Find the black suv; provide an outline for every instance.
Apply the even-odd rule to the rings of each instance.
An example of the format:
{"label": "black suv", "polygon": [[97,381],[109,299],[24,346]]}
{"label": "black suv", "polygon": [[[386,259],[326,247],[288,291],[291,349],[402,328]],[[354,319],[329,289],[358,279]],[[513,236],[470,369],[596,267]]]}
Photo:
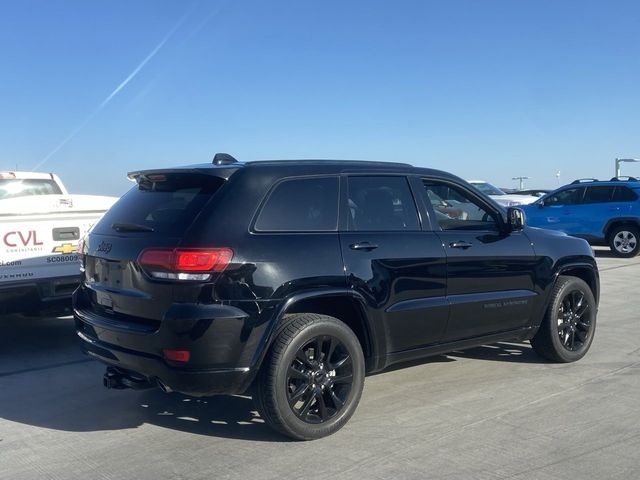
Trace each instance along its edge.
{"label": "black suv", "polygon": [[211,164],[131,172],[129,176],[138,183],[113,206],[87,236],[82,246],[83,282],[73,296],[77,332],[86,353],[108,365],[103,383],[110,388],[143,388],[151,386],[195,396],[251,392],[265,422],[295,439],[312,439],[331,434],[344,425],[357,408],[366,374],[379,371],[394,363],[503,340],[530,341],[536,351],[552,361],[571,362],[583,357],[594,338],[600,277],[588,242],[559,233],[524,226],[520,209],[504,209],[459,178],[440,171],[393,163],[318,160],[241,162],[219,153]]}

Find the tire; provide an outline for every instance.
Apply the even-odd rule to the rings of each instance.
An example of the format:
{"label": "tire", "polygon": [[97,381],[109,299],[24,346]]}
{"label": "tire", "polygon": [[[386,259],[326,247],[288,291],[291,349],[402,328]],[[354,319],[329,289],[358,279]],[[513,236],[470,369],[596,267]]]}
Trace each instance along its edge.
{"label": "tire", "polygon": [[[331,435],[345,425],[357,408],[364,384],[365,369],[362,348],[353,331],[342,322],[332,317],[317,314],[303,313],[288,316],[279,330],[259,373],[254,390],[256,406],[265,423],[274,429],[296,440],[311,440]],[[316,350],[322,353],[316,356]]]}
{"label": "tire", "polygon": [[583,357],[589,349],[594,337],[596,324],[597,308],[594,296],[589,286],[580,278],[560,275],[552,291],[549,305],[539,329],[530,342],[534,350],[541,356],[554,362],[567,363],[576,361]]}
{"label": "tire", "polygon": [[626,258],[630,258],[636,256],[640,251],[640,231],[637,227],[630,225],[623,225],[614,228],[609,235],[609,246],[613,254],[619,257]]}

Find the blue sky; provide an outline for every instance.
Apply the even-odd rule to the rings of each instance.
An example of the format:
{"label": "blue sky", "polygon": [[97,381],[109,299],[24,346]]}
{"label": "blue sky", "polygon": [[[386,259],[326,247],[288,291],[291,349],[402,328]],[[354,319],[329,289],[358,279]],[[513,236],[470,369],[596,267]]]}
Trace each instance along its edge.
{"label": "blue sky", "polygon": [[[611,177],[615,157],[640,157],[640,3],[633,1],[329,1],[38,1],[0,2],[0,169],[45,170],[59,174],[73,193],[122,194],[130,185],[125,179],[127,170],[210,161],[216,151],[229,152],[241,160],[287,158],[338,158],[400,161],[447,170],[468,179],[482,178],[504,187],[516,186],[512,176],[529,175],[528,187],[554,187],[559,169],[562,184],[579,177]],[[623,174],[640,175],[640,164],[625,164]]]}

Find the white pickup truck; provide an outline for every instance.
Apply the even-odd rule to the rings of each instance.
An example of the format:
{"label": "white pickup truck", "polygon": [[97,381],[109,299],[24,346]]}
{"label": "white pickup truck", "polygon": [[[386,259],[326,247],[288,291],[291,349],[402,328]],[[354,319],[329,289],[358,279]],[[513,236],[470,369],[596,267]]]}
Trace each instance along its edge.
{"label": "white pickup truck", "polygon": [[0,313],[14,311],[25,313],[35,312],[50,307],[56,310],[68,306],[71,294],[79,283],[80,267],[77,252],[78,243],[87,231],[111,206],[118,199],[114,197],[89,195],[70,195],[58,177],[52,173],[14,172],[0,172]]}

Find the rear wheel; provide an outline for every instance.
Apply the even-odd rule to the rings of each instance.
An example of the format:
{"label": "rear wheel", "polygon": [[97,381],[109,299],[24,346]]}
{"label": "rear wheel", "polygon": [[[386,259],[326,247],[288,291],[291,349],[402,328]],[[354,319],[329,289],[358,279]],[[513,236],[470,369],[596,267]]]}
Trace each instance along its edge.
{"label": "rear wheel", "polygon": [[628,258],[636,256],[640,250],[640,232],[637,227],[630,225],[622,225],[624,226],[615,227],[611,232],[609,236],[609,245],[612,252],[619,257]]}
{"label": "rear wheel", "polygon": [[294,439],[305,440],[320,438],[336,432],[349,420],[359,403],[364,383],[364,358],[358,339],[349,327],[333,317],[315,314],[296,314],[288,318],[286,324],[279,331],[258,377],[255,392],[256,405],[265,422],[273,428]]}
{"label": "rear wheel", "polygon": [[573,362],[583,357],[589,349],[595,333],[597,308],[594,296],[588,285],[582,280],[576,277],[560,276],[552,292],[550,303],[542,323],[537,333],[531,340],[532,346],[537,353],[550,360],[563,363]]}

